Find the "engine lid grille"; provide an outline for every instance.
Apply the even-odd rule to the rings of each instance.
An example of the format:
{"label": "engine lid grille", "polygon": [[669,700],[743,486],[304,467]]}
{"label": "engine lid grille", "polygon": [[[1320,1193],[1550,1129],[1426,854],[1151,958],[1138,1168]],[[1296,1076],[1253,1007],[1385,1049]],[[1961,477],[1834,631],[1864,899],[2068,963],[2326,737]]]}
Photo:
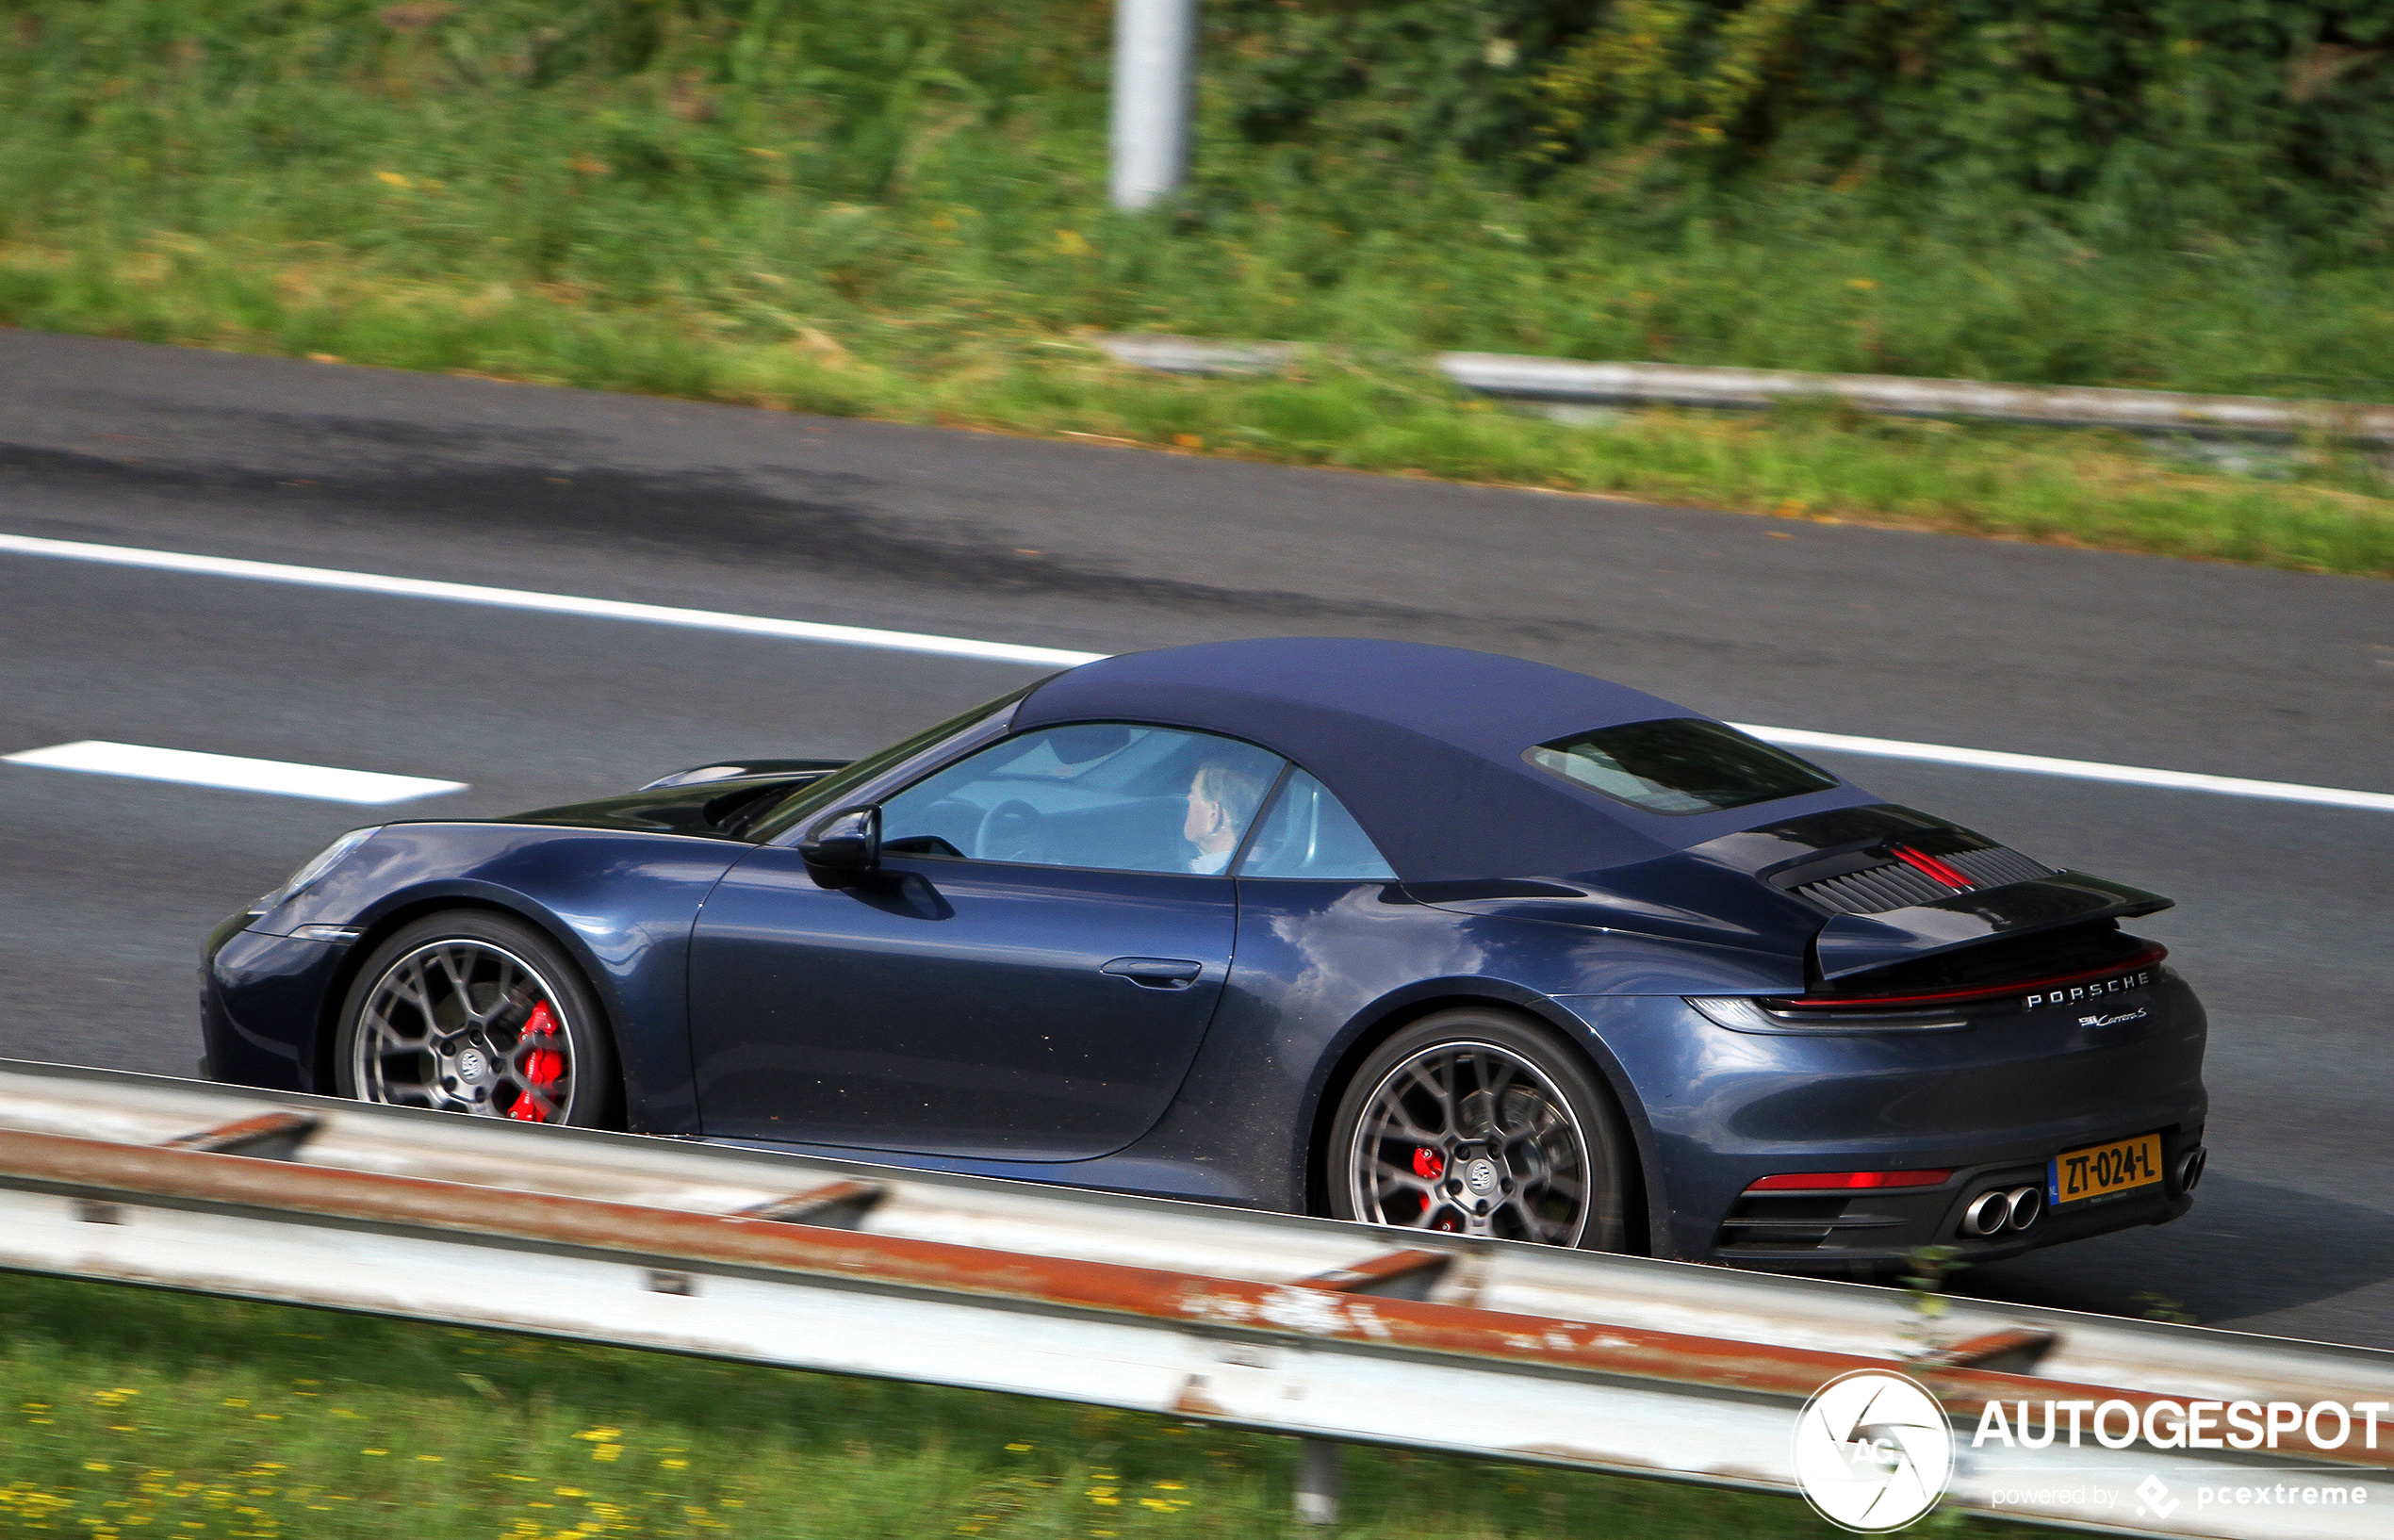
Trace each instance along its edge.
{"label": "engine lid grille", "polygon": [[[1943,899],[1960,892],[1997,887],[2051,876],[2055,870],[2013,849],[1990,844],[1963,849],[1943,849],[1930,859],[1912,862],[1894,852],[1906,846],[1889,846],[1835,861],[1843,869],[1806,880],[1820,862],[1786,875],[1798,880],[1783,883],[1787,891],[1831,914],[1870,915]],[[1958,886],[1931,873],[1942,867],[1966,877],[1968,886]]]}

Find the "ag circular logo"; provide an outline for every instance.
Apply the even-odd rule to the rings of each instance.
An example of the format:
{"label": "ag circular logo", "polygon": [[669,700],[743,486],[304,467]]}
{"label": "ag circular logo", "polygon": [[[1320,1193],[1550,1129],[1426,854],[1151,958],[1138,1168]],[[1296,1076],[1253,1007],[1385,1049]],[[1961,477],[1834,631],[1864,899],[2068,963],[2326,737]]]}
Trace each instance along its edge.
{"label": "ag circular logo", "polygon": [[1879,1533],[1902,1528],[1928,1512],[1943,1496],[1953,1471],[1954,1434],[1940,1405],[1925,1388],[1904,1375],[1860,1369],[1833,1379],[1812,1397],[1799,1414],[1794,1436],[1794,1462],[1801,1490],[1815,1511],[1833,1524],[1854,1532]]}

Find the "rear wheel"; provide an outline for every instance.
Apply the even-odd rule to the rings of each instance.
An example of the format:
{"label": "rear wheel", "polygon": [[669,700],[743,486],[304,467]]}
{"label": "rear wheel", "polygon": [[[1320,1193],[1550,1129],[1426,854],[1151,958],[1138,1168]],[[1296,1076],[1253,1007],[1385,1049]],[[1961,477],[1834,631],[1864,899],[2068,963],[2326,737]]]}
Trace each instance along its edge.
{"label": "rear wheel", "polygon": [[1328,1167],[1331,1204],[1336,1217],[1432,1231],[1616,1251],[1627,1242],[1631,1149],[1619,1114],[1579,1054],[1550,1032],[1507,1012],[1467,1007],[1436,1013],[1402,1028],[1364,1061],[1345,1092],[1331,1130]]}
{"label": "rear wheel", "polygon": [[616,1127],[621,1087],[597,1001],[577,968],[550,940],[520,922],[477,909],[427,916],[403,927],[377,947],[356,977],[345,1002],[335,1042],[336,1078],[340,1094],[357,1099],[533,1122]]}

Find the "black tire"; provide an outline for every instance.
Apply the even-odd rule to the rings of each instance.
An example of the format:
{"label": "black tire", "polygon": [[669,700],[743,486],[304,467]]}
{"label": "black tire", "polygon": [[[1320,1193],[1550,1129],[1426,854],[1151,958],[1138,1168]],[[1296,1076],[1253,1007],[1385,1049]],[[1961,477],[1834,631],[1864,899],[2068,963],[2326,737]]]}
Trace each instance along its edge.
{"label": "black tire", "polygon": [[1432,1230],[1619,1252],[1629,1243],[1634,1151],[1617,1106],[1582,1055],[1552,1031],[1501,1008],[1468,1007],[1438,1011],[1397,1031],[1360,1065],[1344,1090],[1323,1151],[1329,1200],[1335,1217]]}
{"label": "black tire", "polygon": [[430,915],[405,925],[379,944],[357,973],[344,1001],[332,1043],[336,1086],[342,1096],[529,1122],[620,1128],[623,1085],[606,1020],[582,973],[554,942],[527,924],[487,910],[459,909]]}

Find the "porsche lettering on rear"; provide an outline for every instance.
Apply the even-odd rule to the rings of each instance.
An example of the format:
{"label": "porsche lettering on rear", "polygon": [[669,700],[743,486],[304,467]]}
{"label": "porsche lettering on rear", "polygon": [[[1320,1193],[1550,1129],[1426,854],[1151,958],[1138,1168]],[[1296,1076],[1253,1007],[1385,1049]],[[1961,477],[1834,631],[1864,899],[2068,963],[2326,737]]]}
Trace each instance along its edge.
{"label": "porsche lettering on rear", "polygon": [[2140,970],[2117,977],[2085,985],[2073,985],[2068,989],[2031,993],[2026,996],[2025,1008],[2031,1010],[2064,1005],[2074,1005],[2084,1001],[2150,987],[2156,976],[2151,970]]}

